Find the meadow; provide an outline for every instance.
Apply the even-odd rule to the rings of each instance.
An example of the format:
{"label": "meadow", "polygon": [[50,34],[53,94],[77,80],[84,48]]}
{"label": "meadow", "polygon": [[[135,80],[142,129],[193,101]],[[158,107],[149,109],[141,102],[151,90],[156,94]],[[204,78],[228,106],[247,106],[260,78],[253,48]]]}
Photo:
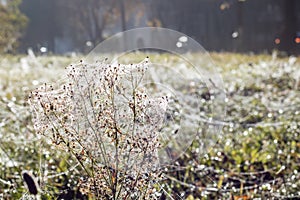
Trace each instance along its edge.
{"label": "meadow", "polygon": [[[202,129],[195,137],[192,143],[183,154],[161,172],[163,177],[155,186],[156,190],[160,195],[159,199],[185,199],[189,200],[200,199],[271,199],[300,198],[300,138],[299,134],[300,120],[300,62],[299,57],[289,57],[281,56],[275,52],[271,55],[250,55],[227,53],[209,53],[215,65],[216,71],[222,76],[226,97],[224,101],[224,115],[216,123],[222,127],[221,136],[202,153],[203,140],[211,137],[210,132]],[[40,189],[38,197],[42,199],[92,199],[96,197],[91,193],[83,194],[81,188],[81,183],[85,181],[87,175],[76,157],[58,146],[54,145],[47,137],[37,134],[33,127],[32,113],[28,104],[28,99],[31,91],[44,83],[54,83],[59,80],[68,65],[79,62],[81,56],[68,56],[1,55],[0,61],[0,199],[33,199],[38,198],[29,193],[22,178],[22,171],[26,170],[30,172],[36,177]],[[156,54],[152,53],[148,56],[169,63],[175,68],[179,66],[176,59],[167,54]],[[199,96],[203,101],[203,111],[209,110],[211,96],[207,95],[207,91],[201,91]],[[138,62],[147,56],[145,52],[133,54]],[[188,57],[197,59],[197,54],[192,54]],[[175,79],[174,85],[178,84]]]}

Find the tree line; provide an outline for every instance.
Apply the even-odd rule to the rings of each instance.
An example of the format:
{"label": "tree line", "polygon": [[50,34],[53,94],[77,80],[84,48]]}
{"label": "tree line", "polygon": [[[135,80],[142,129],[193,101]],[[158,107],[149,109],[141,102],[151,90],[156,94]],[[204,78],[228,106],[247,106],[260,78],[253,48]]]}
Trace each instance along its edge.
{"label": "tree line", "polygon": [[251,51],[276,48],[285,51],[296,51],[300,46],[294,42],[300,40],[300,17],[297,11],[300,7],[296,0],[268,0],[264,1],[256,0],[177,0],[168,1],[154,0],[149,1],[145,0],[53,0],[49,1],[31,0],[2,0],[0,4],[0,52],[24,52],[30,47],[37,51],[41,47],[46,47],[50,51],[55,51],[55,46],[63,41],[63,45],[71,44],[72,49],[82,52],[85,47],[92,47],[115,33],[132,28],[144,26],[159,26],[174,29],[187,34],[197,40],[210,50],[243,51]]}

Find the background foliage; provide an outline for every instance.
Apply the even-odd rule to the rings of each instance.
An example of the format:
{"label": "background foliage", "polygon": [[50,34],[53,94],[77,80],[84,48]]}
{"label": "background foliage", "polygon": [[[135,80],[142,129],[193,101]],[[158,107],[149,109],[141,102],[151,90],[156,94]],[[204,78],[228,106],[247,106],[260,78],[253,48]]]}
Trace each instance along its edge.
{"label": "background foliage", "polygon": [[6,3],[7,4],[1,4],[0,2],[0,25],[1,23],[0,30],[0,53],[7,52],[14,52],[19,43],[18,44],[18,40],[22,35],[22,33],[24,30],[28,21],[26,16],[20,12],[19,8],[18,7],[21,2],[21,0],[11,0]]}

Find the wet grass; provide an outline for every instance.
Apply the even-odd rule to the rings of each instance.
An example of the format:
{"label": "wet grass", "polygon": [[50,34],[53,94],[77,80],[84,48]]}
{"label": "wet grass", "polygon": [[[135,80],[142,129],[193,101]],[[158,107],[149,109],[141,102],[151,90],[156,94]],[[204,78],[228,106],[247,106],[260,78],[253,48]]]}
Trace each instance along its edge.
{"label": "wet grass", "polygon": [[[300,184],[300,138],[299,134],[300,120],[300,59],[295,57],[279,57],[275,55],[250,55],[226,53],[211,53],[216,69],[222,76],[226,93],[226,117],[219,122],[223,124],[222,138],[210,150],[203,154],[199,153],[204,132],[199,133],[193,144],[184,155],[165,172],[166,179],[162,184],[167,192],[175,199],[236,199],[240,198],[251,199],[255,197],[274,198],[285,198],[299,196]],[[53,146],[46,138],[36,135],[31,123],[31,115],[27,102],[28,92],[44,82],[55,82],[61,78],[67,65],[78,61],[78,57],[48,56],[37,57],[20,55],[18,56],[0,56],[0,63],[0,198],[6,199],[29,198],[30,196],[21,177],[23,170],[31,171],[38,181],[42,198],[47,199],[62,197],[66,199],[76,196],[83,199],[90,197],[81,195],[78,191],[78,184],[82,175],[82,170],[71,155]],[[176,67],[179,62],[178,58],[165,54],[153,54],[149,56],[158,62],[163,62]],[[129,62],[142,60],[146,57],[146,53],[138,53]],[[199,59],[198,54],[189,54],[188,58]]]}

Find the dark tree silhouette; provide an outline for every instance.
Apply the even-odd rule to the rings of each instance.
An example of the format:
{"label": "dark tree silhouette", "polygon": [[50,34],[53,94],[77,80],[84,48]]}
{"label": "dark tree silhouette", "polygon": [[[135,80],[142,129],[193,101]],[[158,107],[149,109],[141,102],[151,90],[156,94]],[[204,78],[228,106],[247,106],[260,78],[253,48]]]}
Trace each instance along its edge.
{"label": "dark tree silhouette", "polygon": [[296,45],[294,41],[295,35],[296,37],[297,27],[297,23],[296,8],[297,0],[286,0],[282,2],[282,10],[284,18],[282,32],[281,36],[282,40],[281,41],[280,50],[293,53],[296,49]]}

